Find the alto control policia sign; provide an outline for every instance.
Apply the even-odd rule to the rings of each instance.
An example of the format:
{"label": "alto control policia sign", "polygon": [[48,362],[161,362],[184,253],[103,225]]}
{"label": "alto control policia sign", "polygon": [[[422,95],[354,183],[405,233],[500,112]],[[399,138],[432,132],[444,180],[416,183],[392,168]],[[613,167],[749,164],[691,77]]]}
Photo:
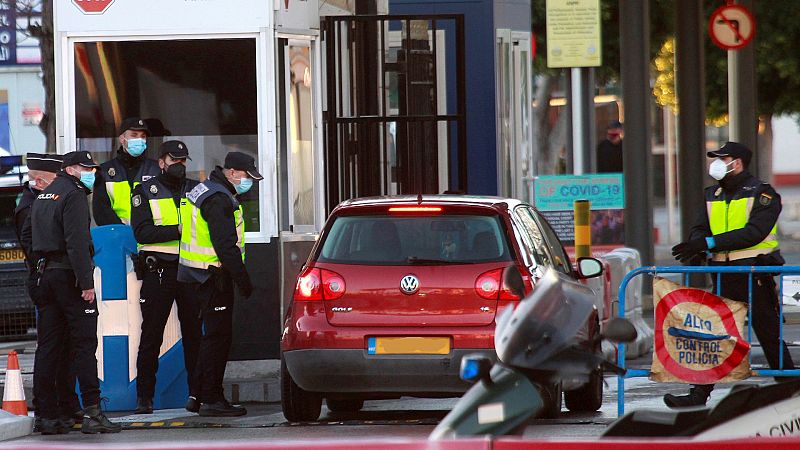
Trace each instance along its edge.
{"label": "alto control policia sign", "polygon": [[653,287],[655,315],[655,344],[650,380],[662,382],[679,382],[703,384],[741,380],[751,376],[748,356],[750,345],[742,336],[747,309],[747,304],[719,297],[703,290],[685,287],[656,276]]}

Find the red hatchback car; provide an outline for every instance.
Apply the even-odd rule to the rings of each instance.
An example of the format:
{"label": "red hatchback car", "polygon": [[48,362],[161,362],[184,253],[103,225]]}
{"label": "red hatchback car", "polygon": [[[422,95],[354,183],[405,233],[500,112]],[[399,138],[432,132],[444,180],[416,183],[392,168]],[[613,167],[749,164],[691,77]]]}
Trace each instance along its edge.
{"label": "red hatchback car", "polygon": [[[494,331],[497,312],[521,300],[503,286],[503,268],[516,264],[529,292],[548,267],[557,269],[569,283],[584,277],[575,272],[566,253],[551,227],[533,207],[517,200],[494,197],[439,195],[414,197],[406,196],[355,199],[341,203],[331,214],[320,237],[298,277],[295,292],[285,318],[282,340],[282,409],[289,421],[313,421],[319,417],[323,398],[331,411],[357,411],[366,399],[396,398],[400,396],[441,397],[459,396],[470,386],[458,377],[462,356],[481,352],[494,359]],[[560,412],[562,386],[568,408],[575,410],[597,410],[602,402],[602,372],[600,368],[588,383],[554,385],[550,415]],[[600,333],[596,315],[587,323],[585,345],[600,346],[588,343]]]}

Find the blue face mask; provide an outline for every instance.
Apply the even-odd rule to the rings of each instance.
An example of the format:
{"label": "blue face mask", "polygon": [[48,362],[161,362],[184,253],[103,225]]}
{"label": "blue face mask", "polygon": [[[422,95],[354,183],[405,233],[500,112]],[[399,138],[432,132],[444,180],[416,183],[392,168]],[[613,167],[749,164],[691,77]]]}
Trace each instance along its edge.
{"label": "blue face mask", "polygon": [[143,154],[146,149],[146,140],[141,138],[137,138],[133,139],[128,139],[127,141],[128,143],[127,150],[130,155],[134,157],[137,157]]}
{"label": "blue face mask", "polygon": [[253,180],[250,178],[241,178],[240,183],[234,186],[237,193],[238,194],[243,194],[249,191],[251,188],[253,184]]}
{"label": "blue face mask", "polygon": [[93,186],[95,182],[95,172],[93,171],[91,172],[81,172],[80,176],[80,180],[88,189],[92,189]]}

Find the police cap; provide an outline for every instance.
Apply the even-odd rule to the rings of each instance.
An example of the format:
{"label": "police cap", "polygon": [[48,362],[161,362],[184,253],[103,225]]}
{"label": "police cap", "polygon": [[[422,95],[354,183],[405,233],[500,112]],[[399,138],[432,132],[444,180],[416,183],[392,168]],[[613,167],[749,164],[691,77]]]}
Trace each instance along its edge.
{"label": "police cap", "polygon": [[62,169],[74,165],[80,165],[84,167],[91,168],[95,168],[100,167],[93,159],[90,153],[86,151],[74,151],[63,155]]}
{"label": "police cap", "polygon": [[231,169],[242,170],[247,172],[249,176],[255,180],[262,180],[263,176],[258,171],[255,165],[254,157],[244,153],[235,151],[227,154],[224,163],[224,168]]}
{"label": "police cap", "polygon": [[729,156],[735,159],[741,159],[745,166],[749,165],[752,157],[752,151],[744,145],[736,142],[726,142],[722,147],[717,150],[707,152],[708,158],[713,158]]}
{"label": "police cap", "polygon": [[63,155],[51,154],[27,153],[26,158],[26,163],[29,170],[35,170],[56,173],[61,169],[63,159]]}
{"label": "police cap", "polygon": [[130,130],[142,131],[146,132],[149,137],[150,131],[145,120],[138,117],[130,117],[123,120],[119,128],[118,135],[122,135],[125,131]]}
{"label": "police cap", "polygon": [[164,158],[167,154],[173,159],[179,160],[182,159],[191,159],[189,156],[188,148],[184,142],[177,140],[170,140],[161,144],[159,150],[160,158]]}

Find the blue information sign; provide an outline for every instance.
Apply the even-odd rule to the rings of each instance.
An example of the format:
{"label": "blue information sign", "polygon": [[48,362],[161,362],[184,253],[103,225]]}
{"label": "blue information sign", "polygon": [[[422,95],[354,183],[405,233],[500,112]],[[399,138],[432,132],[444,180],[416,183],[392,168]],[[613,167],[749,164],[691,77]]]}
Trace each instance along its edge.
{"label": "blue information sign", "polygon": [[539,211],[572,211],[575,200],[590,200],[592,209],[623,209],[625,205],[623,182],[623,175],[618,173],[611,174],[571,175],[541,176],[535,179],[535,205]]}

